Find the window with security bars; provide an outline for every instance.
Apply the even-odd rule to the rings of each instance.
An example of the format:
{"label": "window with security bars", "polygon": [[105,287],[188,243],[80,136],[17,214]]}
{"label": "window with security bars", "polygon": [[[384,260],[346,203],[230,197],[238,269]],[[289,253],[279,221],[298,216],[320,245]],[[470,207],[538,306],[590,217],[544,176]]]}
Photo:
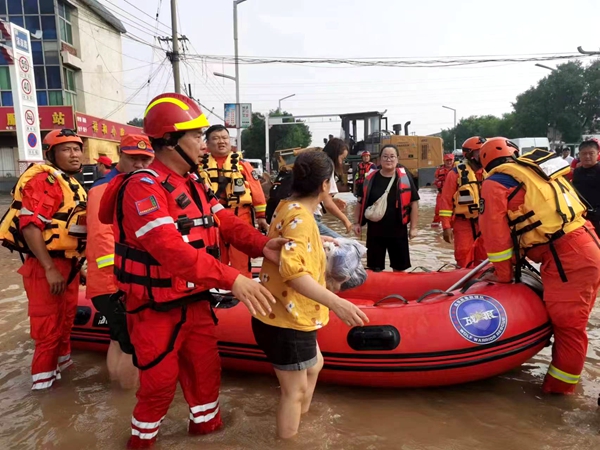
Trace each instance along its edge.
{"label": "window with security bars", "polygon": [[423,143],[421,146],[421,160],[427,160],[428,158],[429,146],[427,143]]}

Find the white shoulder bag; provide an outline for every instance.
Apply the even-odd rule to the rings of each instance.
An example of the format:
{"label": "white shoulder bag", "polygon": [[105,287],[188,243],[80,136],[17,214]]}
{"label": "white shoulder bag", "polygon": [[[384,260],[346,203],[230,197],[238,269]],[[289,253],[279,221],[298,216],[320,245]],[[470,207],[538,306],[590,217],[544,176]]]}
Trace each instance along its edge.
{"label": "white shoulder bag", "polygon": [[391,179],[383,195],[378,199],[370,206],[366,209],[364,214],[366,219],[372,222],[379,222],[384,216],[386,212],[387,208],[387,198],[390,191],[396,179],[396,172],[394,172],[394,175]]}

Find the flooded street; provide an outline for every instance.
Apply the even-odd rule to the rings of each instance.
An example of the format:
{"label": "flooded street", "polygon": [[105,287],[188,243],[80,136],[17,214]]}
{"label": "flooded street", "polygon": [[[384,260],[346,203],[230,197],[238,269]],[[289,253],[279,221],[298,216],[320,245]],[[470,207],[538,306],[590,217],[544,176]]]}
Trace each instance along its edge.
{"label": "flooded street", "polygon": [[[421,390],[385,390],[318,385],[311,412],[302,421],[299,436],[294,442],[278,442],[275,437],[275,413],[280,391],[275,378],[237,373],[224,373],[220,399],[225,428],[217,433],[204,437],[189,437],[186,432],[189,412],[180,390],[161,428],[156,449],[212,449],[216,450],[289,448],[305,450],[340,449],[466,450],[559,449],[600,450],[600,411],[596,404],[600,388],[600,306],[596,305],[589,325],[590,345],[582,378],[576,395],[568,398],[541,396],[541,383],[551,357],[548,348],[519,369],[492,379],[460,386]],[[104,355],[74,351],[74,365],[50,391],[32,393],[29,370],[33,349],[26,312],[27,305],[20,276],[16,272],[21,263],[18,256],[1,249],[0,257],[0,449],[62,449],[123,449],[130,432],[129,425],[135,398],[134,392],[122,391],[109,385]],[[441,231],[430,227],[435,197],[434,190],[422,189],[419,236],[411,243],[412,265],[435,269],[453,261],[452,248],[441,239]],[[341,231],[340,222],[326,218],[332,228]],[[5,210],[9,199],[0,196],[0,210]]]}

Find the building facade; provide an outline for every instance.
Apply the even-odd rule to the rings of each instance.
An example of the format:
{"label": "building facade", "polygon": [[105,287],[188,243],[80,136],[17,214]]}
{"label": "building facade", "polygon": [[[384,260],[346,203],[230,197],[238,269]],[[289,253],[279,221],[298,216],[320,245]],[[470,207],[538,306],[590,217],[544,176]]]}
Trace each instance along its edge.
{"label": "building facade", "polygon": [[[122,134],[133,130],[125,125],[122,49],[121,35],[127,31],[120,20],[96,0],[0,0],[0,20],[14,23],[27,29],[31,34],[31,40],[37,96],[41,122],[42,136],[49,130],[55,128],[76,128],[85,139],[86,162],[91,162],[101,154],[116,158],[117,144]],[[17,155],[14,128],[14,117],[10,116],[13,102],[8,64],[0,55],[0,179],[15,175]]]}

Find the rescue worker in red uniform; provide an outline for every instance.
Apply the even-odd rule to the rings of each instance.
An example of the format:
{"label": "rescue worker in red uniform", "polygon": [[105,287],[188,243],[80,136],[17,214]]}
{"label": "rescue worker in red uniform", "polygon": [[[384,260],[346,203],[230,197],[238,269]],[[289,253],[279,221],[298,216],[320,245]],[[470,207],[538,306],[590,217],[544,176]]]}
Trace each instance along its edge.
{"label": "rescue worker in red uniform", "polygon": [[465,161],[454,168],[447,174],[441,196],[439,214],[442,223],[444,240],[449,243],[454,243],[455,257],[458,266],[464,268],[480,262],[486,259],[482,240],[478,240],[480,233],[478,224],[480,188],[483,177],[483,170],[479,161],[479,155],[481,147],[486,140],[482,137],[476,136],[468,139],[462,144],[462,150]]}
{"label": "rescue worker in red uniform", "polygon": [[371,161],[371,156],[370,151],[366,150],[361,153],[362,160],[357,166],[357,171],[354,183],[354,194],[358,198],[359,204],[362,200],[363,192],[363,188],[366,177],[372,170],[376,170],[376,166]]}
{"label": "rescue worker in red uniform", "polygon": [[[250,163],[241,159],[240,153],[232,151],[229,133],[226,127],[222,125],[215,125],[206,130],[206,139],[209,152],[203,156],[200,174],[211,187],[224,207],[230,209],[243,221],[253,226],[257,224],[262,231],[268,231],[268,224],[266,218],[266,201],[259,176]],[[237,248],[227,239],[221,239],[221,259],[223,263],[227,263],[248,277],[251,277],[251,260],[245,252]]]}
{"label": "rescue worker in red uniform", "polygon": [[434,175],[434,185],[437,189],[438,193],[436,199],[436,204],[434,217],[431,226],[434,227],[439,227],[440,223],[440,215],[439,217],[440,203],[442,190],[445,183],[446,178],[448,174],[452,169],[454,165],[454,154],[445,154],[443,158],[444,164],[437,169]]}
{"label": "rescue worker in red uniform", "polygon": [[126,134],[121,140],[119,151],[119,160],[115,168],[94,183],[88,194],[87,213],[88,238],[86,251],[88,263],[86,282],[86,297],[92,300],[95,307],[102,315],[102,320],[107,320],[110,331],[110,342],[107,354],[107,366],[110,379],[119,382],[122,389],[132,389],[138,382],[138,371],[134,366],[132,360],[133,349],[130,341],[124,312],[118,313],[112,297],[118,290],[114,273],[115,243],[112,226],[101,223],[99,215],[101,201],[110,181],[122,173],[128,173],[148,167],[154,157],[154,152],[147,137],[143,135]]}
{"label": "rescue worker in red uniform", "polygon": [[137,392],[138,401],[133,412],[128,448],[148,448],[154,444],[161,424],[174,397],[178,379],[190,409],[189,434],[207,434],[222,426],[219,400],[220,366],[213,314],[211,310],[209,288],[229,289],[254,314],[269,314],[274,298],[262,285],[242,275],[235,269],[219,262],[219,234],[253,257],[263,256],[278,263],[280,251],[286,239],[269,239],[223,207],[196,174],[197,164],[205,148],[202,130],[210,125],[196,102],[180,94],[162,94],[151,101],[145,113],[144,131],[150,138],[156,157],[148,169],[116,177],[109,185],[103,197],[100,214],[103,223],[112,222],[115,235],[115,271],[118,287],[124,294],[128,325],[134,352],[134,361],[140,370],[140,386]]}
{"label": "rescue worker in red uniform", "polygon": [[489,258],[495,268],[495,280],[508,283],[515,279],[519,281],[521,261],[526,257],[541,264],[541,274],[544,287],[543,299],[554,328],[554,344],[552,350],[552,360],[543,384],[543,391],[547,393],[570,394],[574,392],[584,365],[588,343],[586,327],[600,284],[600,251],[598,239],[593,227],[584,217],[586,208],[571,185],[563,176],[569,172],[569,163],[556,154],[537,149],[516,159],[514,153],[516,145],[504,138],[492,138],[481,147],[481,162],[489,175],[483,183],[480,224]]}
{"label": "rescue worker in red uniform", "polygon": [[30,333],[35,342],[35,349],[31,369],[33,385],[31,390],[39,390],[51,387],[65,369],[72,364],[70,348],[70,334],[76,312],[79,288],[79,274],[85,250],[86,228],[85,218],[86,196],[85,190],[73,176],[82,169],[82,139],[72,130],[52,130],[43,140],[43,149],[48,164],[33,164],[22,174],[13,191],[14,199],[0,226],[0,239],[7,248],[27,255],[23,265],[20,270],[28,300],[28,314],[30,318]]}

